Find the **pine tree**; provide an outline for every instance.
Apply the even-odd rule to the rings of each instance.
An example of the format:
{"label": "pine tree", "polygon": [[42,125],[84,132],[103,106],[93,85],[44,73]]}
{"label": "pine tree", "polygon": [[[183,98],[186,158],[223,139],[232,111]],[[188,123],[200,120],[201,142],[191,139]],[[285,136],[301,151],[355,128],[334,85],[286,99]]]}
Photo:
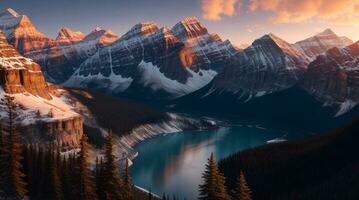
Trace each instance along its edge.
{"label": "pine tree", "polygon": [[3,135],[3,146],[2,153],[1,157],[4,164],[2,167],[1,177],[3,181],[1,187],[3,190],[5,196],[9,198],[24,198],[27,193],[26,186],[24,179],[25,176],[22,170],[23,167],[21,161],[23,159],[22,154],[23,147],[21,143],[21,137],[16,128],[17,112],[19,108],[14,102],[14,98],[5,94],[5,98],[1,101],[5,107],[7,116],[5,120]]}
{"label": "pine tree", "polygon": [[88,139],[85,133],[82,137],[81,140],[81,150],[79,153],[79,161],[78,165],[79,179],[79,198],[82,200],[96,200],[97,198],[96,190],[94,182],[94,178],[92,173],[89,167],[89,149],[90,147],[88,143]]}
{"label": "pine tree", "polygon": [[123,178],[124,186],[124,199],[127,200],[131,200],[133,199],[132,188],[132,181],[130,176],[128,159],[126,159],[125,167],[124,180]]}
{"label": "pine tree", "polygon": [[60,152],[54,152],[53,148],[49,148],[51,149],[50,156],[51,157],[50,162],[50,181],[51,187],[52,199],[56,200],[60,200],[64,199],[63,194],[62,185],[60,177],[58,161]]}
{"label": "pine tree", "polygon": [[214,157],[214,156],[213,152],[210,157],[206,166],[206,169],[202,176],[204,180],[204,184],[200,185],[199,188],[200,195],[199,198],[201,200],[226,200],[230,199],[226,191],[225,183],[225,179],[221,172],[220,171]]}
{"label": "pine tree", "polygon": [[249,188],[244,175],[243,171],[241,171],[239,177],[237,177],[237,181],[236,196],[236,200],[252,200],[251,196],[251,192],[250,188]]}
{"label": "pine tree", "polygon": [[113,137],[111,132],[107,135],[106,139],[105,150],[105,156],[104,169],[103,176],[104,178],[103,187],[105,194],[105,198],[113,200],[117,200],[122,199],[122,192],[123,184],[119,176],[119,171],[116,163],[116,159],[114,154],[113,143]]}
{"label": "pine tree", "polygon": [[162,200],[166,200],[167,199],[165,193],[163,193],[162,198]]}
{"label": "pine tree", "polygon": [[95,174],[95,181],[96,185],[97,193],[99,199],[104,199],[105,197],[104,189],[103,188],[103,179],[104,181],[103,177],[104,165],[102,157],[99,160],[98,156],[96,159]]}
{"label": "pine tree", "polygon": [[[4,155],[3,150],[4,152],[3,144],[4,146],[3,141],[3,135],[2,124],[0,124],[0,175],[2,175],[4,167],[3,164],[4,166],[4,159],[3,157]],[[0,196],[4,196],[4,192],[2,188],[3,182],[4,181],[1,177],[0,179]]]}
{"label": "pine tree", "polygon": [[60,171],[60,175],[62,184],[63,192],[64,199],[68,200],[73,199],[73,196],[71,192],[71,182],[70,173],[71,169],[69,167],[69,159],[66,158],[66,156],[63,156],[61,163]]}

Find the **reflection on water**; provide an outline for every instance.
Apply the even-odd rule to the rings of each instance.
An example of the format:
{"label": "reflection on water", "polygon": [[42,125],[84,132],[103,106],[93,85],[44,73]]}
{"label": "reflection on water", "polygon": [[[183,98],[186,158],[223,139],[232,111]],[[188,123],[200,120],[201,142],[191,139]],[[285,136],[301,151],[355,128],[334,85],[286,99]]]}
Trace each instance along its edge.
{"label": "reflection on water", "polygon": [[224,158],[240,150],[251,148],[265,143],[267,141],[284,135],[279,131],[259,129],[254,127],[250,128],[246,127],[233,127],[231,128],[222,128],[215,130],[197,132],[195,131],[171,134],[154,138],[137,145],[136,149],[139,153],[139,157],[134,160],[134,164],[131,169],[131,173],[135,184],[161,195],[164,192],[171,195],[176,195],[182,198],[194,199],[198,196],[197,188],[201,181],[201,175],[207,160],[211,152],[215,153],[217,160]]}

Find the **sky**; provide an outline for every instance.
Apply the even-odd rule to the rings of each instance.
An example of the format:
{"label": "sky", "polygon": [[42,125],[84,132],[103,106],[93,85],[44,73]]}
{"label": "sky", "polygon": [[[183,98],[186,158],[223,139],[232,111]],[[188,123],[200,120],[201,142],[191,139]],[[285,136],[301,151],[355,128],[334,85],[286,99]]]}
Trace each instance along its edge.
{"label": "sky", "polygon": [[266,33],[272,33],[292,43],[311,36],[324,30],[330,28],[339,35],[346,36],[355,41],[359,40],[359,0],[242,0],[0,0],[0,9],[12,8],[20,14],[26,14],[39,30],[50,37],[54,38],[62,27],[68,27],[76,31],[88,33],[97,26],[112,30],[119,35],[125,34],[135,23],[150,21],[157,23],[160,27],[164,26],[171,27],[187,16],[196,16],[208,29],[212,33],[218,33],[222,39],[229,39],[234,45],[249,44]]}

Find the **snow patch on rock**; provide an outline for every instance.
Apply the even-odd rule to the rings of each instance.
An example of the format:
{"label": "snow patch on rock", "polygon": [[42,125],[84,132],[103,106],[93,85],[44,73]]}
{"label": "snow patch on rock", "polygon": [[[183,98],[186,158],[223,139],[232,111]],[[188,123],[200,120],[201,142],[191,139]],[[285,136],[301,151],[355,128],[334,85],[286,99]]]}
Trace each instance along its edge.
{"label": "snow patch on rock", "polygon": [[139,68],[143,74],[141,82],[146,86],[150,86],[154,91],[161,89],[165,90],[165,91],[174,95],[174,97],[179,97],[187,94],[197,90],[203,87],[209,83],[218,72],[211,70],[199,70],[199,72],[195,72],[191,70],[187,70],[191,75],[185,84],[181,83],[176,80],[169,79],[162,73],[158,67],[154,65],[150,62],[147,63],[143,61],[139,64]]}

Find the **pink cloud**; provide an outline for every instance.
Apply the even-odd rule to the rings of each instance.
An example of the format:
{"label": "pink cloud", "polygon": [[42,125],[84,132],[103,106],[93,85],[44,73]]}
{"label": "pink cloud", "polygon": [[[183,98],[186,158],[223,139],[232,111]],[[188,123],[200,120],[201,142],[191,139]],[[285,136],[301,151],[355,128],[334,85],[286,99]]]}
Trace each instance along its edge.
{"label": "pink cloud", "polygon": [[212,20],[214,21],[221,20],[223,16],[232,16],[235,14],[236,10],[236,5],[238,1],[239,0],[201,0],[201,6],[203,14],[203,17],[208,20]]}
{"label": "pink cloud", "polygon": [[359,12],[358,14],[359,6],[359,0],[292,0],[250,0],[248,7],[250,11],[262,10],[274,12],[274,16],[270,20],[274,23],[300,23],[307,22],[311,20],[316,19],[324,20],[330,22],[334,24],[353,24],[358,25],[359,19]]}

